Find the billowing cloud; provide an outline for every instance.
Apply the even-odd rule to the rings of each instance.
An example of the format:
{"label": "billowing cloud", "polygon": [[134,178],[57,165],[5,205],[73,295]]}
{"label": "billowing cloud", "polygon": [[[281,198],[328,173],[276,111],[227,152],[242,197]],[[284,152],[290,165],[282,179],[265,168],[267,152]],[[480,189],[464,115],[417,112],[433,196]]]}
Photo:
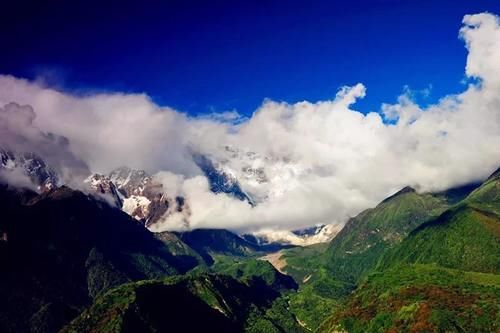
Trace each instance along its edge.
{"label": "billowing cloud", "polygon": [[[70,184],[81,181],[82,177],[88,175],[89,170],[86,164],[76,155],[71,152],[69,141],[66,137],[43,131],[38,128],[35,124],[36,114],[32,107],[28,105],[22,105],[12,102],[0,108],[0,148],[6,151],[11,151],[21,154],[31,153],[41,157],[54,168],[58,175],[62,177],[61,182]],[[19,173],[19,169],[14,172],[10,173],[8,177],[13,183],[18,184],[23,177]]]}
{"label": "billowing cloud", "polygon": [[[342,88],[331,101],[289,103],[266,100],[250,118],[242,121],[236,112],[193,118],[170,108],[157,106],[144,94],[93,94],[76,96],[41,86],[35,83],[9,76],[0,76],[0,105],[12,102],[32,106],[37,114],[32,123],[45,132],[58,133],[70,139],[72,153],[84,160],[94,171],[105,172],[119,165],[145,169],[157,175],[168,194],[185,196],[189,204],[191,226],[242,229],[274,228],[287,229],[322,223],[341,223],[361,210],[371,206],[403,186],[410,185],[422,191],[437,191],[483,179],[500,165],[500,21],[494,14],[465,15],[460,35],[469,51],[465,73],[467,77],[475,79],[461,93],[445,96],[437,103],[424,108],[416,103],[410,94],[403,94],[395,104],[384,104],[379,113],[362,114],[354,109],[356,100],[365,96],[366,90],[362,84]],[[207,155],[238,179],[244,190],[259,202],[255,207],[224,194],[212,194],[206,179],[191,158],[192,150]],[[182,227],[185,216],[174,214],[155,227],[169,229]]]}
{"label": "billowing cloud", "polygon": [[30,178],[19,168],[15,168],[11,170],[0,169],[0,184],[6,184],[15,188],[28,189],[33,191],[37,191],[37,188]]}

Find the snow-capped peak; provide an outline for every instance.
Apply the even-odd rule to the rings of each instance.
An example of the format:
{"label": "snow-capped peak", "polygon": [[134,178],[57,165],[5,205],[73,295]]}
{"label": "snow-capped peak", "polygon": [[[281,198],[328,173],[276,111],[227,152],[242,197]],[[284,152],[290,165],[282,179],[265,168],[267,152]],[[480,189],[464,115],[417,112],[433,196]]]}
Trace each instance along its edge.
{"label": "snow-capped peak", "polygon": [[106,198],[106,199],[110,200],[113,205],[121,209],[123,203],[124,197],[117,189],[114,183],[110,179],[109,177],[100,174],[94,173],[84,180],[84,183],[88,185],[95,193]]}
{"label": "snow-capped peak", "polygon": [[267,244],[274,243],[287,244],[299,246],[306,246],[319,243],[325,243],[330,241],[338,234],[344,225],[338,224],[328,224],[326,225],[319,225],[305,229],[293,231],[280,230],[264,229],[252,234],[258,241],[261,244]]}
{"label": "snow-capped peak", "polygon": [[215,170],[219,174],[225,175],[238,185],[242,192],[252,199],[253,203],[257,205],[263,202],[276,199],[282,196],[290,190],[299,185],[297,179],[306,173],[305,168],[289,159],[262,155],[254,151],[237,148],[233,146],[226,145],[215,155],[204,155],[204,158],[208,159]]}
{"label": "snow-capped peak", "polygon": [[115,184],[116,184],[117,188],[123,192],[128,196],[133,195],[142,195],[145,189],[150,182],[152,177],[143,170],[139,170],[133,169],[126,167],[121,167],[112,171],[109,175],[110,180]]}
{"label": "snow-capped peak", "polygon": [[55,170],[48,165],[42,158],[31,152],[19,153],[0,147],[0,169],[13,171],[14,170],[18,170],[30,179],[33,184],[37,187],[39,191],[43,191],[48,190],[59,185],[59,178]]}

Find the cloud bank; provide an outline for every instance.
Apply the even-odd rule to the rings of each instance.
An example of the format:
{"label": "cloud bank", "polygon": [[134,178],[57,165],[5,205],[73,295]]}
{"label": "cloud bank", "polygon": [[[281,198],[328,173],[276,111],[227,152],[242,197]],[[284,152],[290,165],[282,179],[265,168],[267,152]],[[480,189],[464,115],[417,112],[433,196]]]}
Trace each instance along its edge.
{"label": "cloud bank", "polygon": [[[0,76],[0,106],[12,102],[33,107],[18,112],[28,114],[31,124],[44,133],[56,133],[69,139],[68,150],[88,165],[92,171],[105,172],[121,165],[144,169],[157,175],[169,195],[184,195],[190,204],[190,227],[215,227],[239,230],[254,230],[262,228],[291,229],[319,223],[340,223],[406,185],[413,186],[422,191],[437,191],[483,179],[500,164],[500,19],[490,13],[464,16],[460,37],[464,40],[468,53],[465,75],[473,79],[462,93],[445,96],[437,103],[424,108],[415,103],[409,94],[401,95],[396,104],[383,104],[379,113],[362,114],[354,109],[356,100],[365,96],[366,90],[362,84],[341,88],[332,100],[313,102],[304,101],[295,104],[266,100],[249,119],[241,120],[236,112],[194,118],[170,108],[158,106],[145,94],[127,94],[115,93],[76,95],[54,90],[29,81],[9,76]],[[210,193],[208,182],[190,157],[193,150],[220,161],[238,176],[242,168],[260,170],[266,175],[266,180],[257,184],[253,179],[240,179],[243,189],[259,200],[255,207],[226,195]],[[174,214],[157,226],[158,230],[181,228],[182,218]],[[241,156],[228,153],[227,145],[244,152]],[[12,136],[1,134],[2,141]],[[18,117],[8,115],[9,120]]]}
{"label": "cloud bank", "polygon": [[[27,105],[22,106],[16,103],[12,102],[0,107],[0,148],[22,154],[27,153],[33,153],[42,157],[57,173],[62,178],[60,183],[73,184],[80,182],[89,172],[87,164],[70,150],[69,140],[65,137],[49,132],[45,132],[39,129],[35,124],[36,114],[34,110],[31,106]],[[26,182],[28,178],[19,170],[13,172],[3,173],[3,178],[8,178],[12,184],[23,184],[23,187],[31,187]]]}

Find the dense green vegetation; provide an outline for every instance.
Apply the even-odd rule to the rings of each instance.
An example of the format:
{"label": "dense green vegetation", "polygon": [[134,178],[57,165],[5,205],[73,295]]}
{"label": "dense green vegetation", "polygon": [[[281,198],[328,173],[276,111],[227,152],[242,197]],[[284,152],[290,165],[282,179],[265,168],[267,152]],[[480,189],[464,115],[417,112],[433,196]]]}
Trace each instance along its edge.
{"label": "dense green vegetation", "polygon": [[[285,269],[287,273],[294,277],[300,285],[298,293],[291,296],[291,311],[311,329],[317,328],[322,321],[327,318],[330,312],[344,302],[362,279],[374,269],[385,252],[401,242],[412,230],[446,210],[450,206],[449,193],[431,194],[420,194],[407,187],[385,200],[375,207],[364,211],[350,220],[342,230],[329,244],[325,244],[302,248],[297,248],[284,251],[284,255],[287,265]],[[453,192],[453,198],[463,197],[463,190]]]}
{"label": "dense green vegetation", "polygon": [[245,284],[225,275],[195,274],[186,276],[125,284],[97,298],[93,305],[72,322],[63,332],[155,332],[178,331],[194,332],[207,329],[214,332],[303,332],[286,308],[286,301],[280,298],[280,293],[268,286],[252,282]]}
{"label": "dense green vegetation", "polygon": [[192,231],[176,233],[178,239],[195,251],[204,260],[206,264],[211,265],[214,263],[213,255],[222,255],[238,257],[258,256],[266,252],[279,250],[282,247],[273,244],[261,246],[257,244],[250,242],[243,238],[227,230],[221,229],[197,229]]}
{"label": "dense green vegetation", "polygon": [[269,262],[251,257],[247,258],[224,256],[219,255],[215,257],[215,263],[209,270],[210,272],[232,276],[237,279],[246,283],[257,282],[262,282],[276,290],[284,291],[285,290],[296,289],[297,285],[293,278],[287,275],[281,273],[274,268]]}
{"label": "dense green vegetation", "polygon": [[449,210],[438,218],[427,223],[414,231],[396,248],[383,257],[379,268],[388,267],[397,263],[435,263],[446,267],[470,271],[496,273],[500,273],[500,219],[494,215],[479,211],[464,204]]}
{"label": "dense green vegetation", "polygon": [[497,171],[479,187],[439,216],[419,225],[400,243],[389,249],[385,250],[376,267],[360,285],[344,305],[336,309],[331,317],[321,325],[319,332],[345,331],[350,332],[497,332],[500,328],[500,240],[500,219],[498,213],[500,209],[500,175]]}
{"label": "dense green vegetation", "polygon": [[153,279],[183,273],[197,265],[196,258],[173,255],[165,245],[126,214],[80,192],[64,187],[39,195],[29,191],[19,191],[0,185],[0,201],[2,205],[2,218],[0,222],[0,230],[8,235],[8,241],[0,242],[0,260],[2,267],[0,278],[0,331],[5,332],[52,332],[56,331],[91,303],[100,293],[127,282],[146,279]]}
{"label": "dense green vegetation", "polygon": [[390,266],[396,263],[436,263],[442,266],[469,271],[496,273],[500,273],[500,175],[496,172],[466,198],[438,217],[416,228],[397,248],[387,253],[381,261],[379,269]]}
{"label": "dense green vegetation", "polygon": [[409,188],[405,188],[382,202],[373,209],[368,209],[349,221],[344,228],[331,243],[325,254],[325,263],[331,273],[339,280],[355,283],[374,267],[385,250],[400,242],[414,229],[423,223],[445,211],[449,207],[445,199],[429,194],[420,194]]}
{"label": "dense green vegetation", "polygon": [[500,216],[500,169],[493,174],[478,188],[471,193],[464,201],[471,206],[477,209],[482,211],[489,212],[497,217]]}
{"label": "dense green vegetation", "polygon": [[[344,229],[328,244],[284,249],[274,246],[262,247],[228,231],[204,229],[191,232],[151,234],[123,213],[82,193],[64,187],[41,195],[0,187],[0,201],[5,204],[4,219],[0,221],[0,232],[8,232],[8,241],[0,242],[0,257],[4,270],[0,277],[0,330],[7,332],[55,332],[65,326],[63,332],[147,332],[186,331],[298,333],[312,332],[494,332],[500,329],[500,173],[498,170],[480,186],[467,186],[435,194],[420,194],[408,187],[348,221]],[[281,249],[282,273],[261,258],[264,254]]]}
{"label": "dense green vegetation", "polygon": [[383,272],[371,274],[368,278],[356,291],[345,306],[335,311],[331,318],[324,322],[318,331],[322,333],[345,331],[352,333],[379,332],[496,332],[500,327],[500,319],[498,315],[500,311],[500,276],[491,274],[467,272],[442,268],[435,265],[403,265],[394,267]]}

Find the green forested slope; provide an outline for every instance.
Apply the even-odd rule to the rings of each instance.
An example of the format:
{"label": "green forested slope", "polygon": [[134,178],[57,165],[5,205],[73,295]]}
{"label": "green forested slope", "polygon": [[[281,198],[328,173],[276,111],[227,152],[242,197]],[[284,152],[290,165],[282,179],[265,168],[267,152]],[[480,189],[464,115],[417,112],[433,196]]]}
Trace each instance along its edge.
{"label": "green forested slope", "polygon": [[416,265],[396,266],[382,272],[371,274],[349,299],[345,305],[334,312],[332,316],[322,324],[318,331],[320,333],[345,332],[353,333],[382,332],[497,332],[500,327],[500,275],[461,271],[442,268],[436,265]]}
{"label": "green forested slope", "polygon": [[321,325],[320,332],[334,332],[338,331],[355,332],[497,332],[500,328],[499,324],[500,312],[500,231],[500,198],[499,194],[500,184],[499,175],[497,171],[479,187],[439,216],[423,223],[412,231],[403,241],[384,253],[377,266],[360,285],[344,305],[334,310],[333,315]]}
{"label": "green forested slope", "polygon": [[286,309],[286,302],[280,298],[280,293],[268,285],[252,282],[245,284],[227,276],[219,275],[201,274],[160,280],[139,282],[123,285],[99,297],[92,306],[65,328],[62,332],[171,332],[196,332],[200,331],[221,332],[303,332],[293,317]]}

